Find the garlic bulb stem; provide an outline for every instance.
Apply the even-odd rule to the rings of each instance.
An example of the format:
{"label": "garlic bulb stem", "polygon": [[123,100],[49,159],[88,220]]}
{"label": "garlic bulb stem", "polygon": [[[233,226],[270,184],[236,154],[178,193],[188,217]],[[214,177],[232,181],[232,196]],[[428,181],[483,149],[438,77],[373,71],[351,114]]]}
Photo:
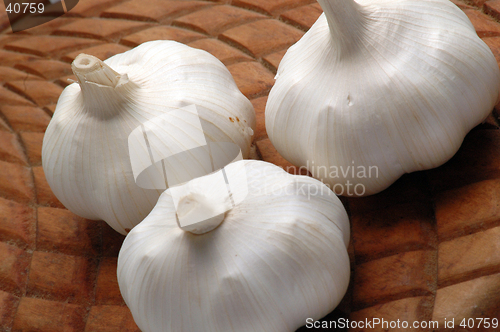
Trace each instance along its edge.
{"label": "garlic bulb stem", "polygon": [[84,54],[82,53],[76,57],[72,64],[72,69],[80,84],[93,83],[105,86],[116,87],[122,75],[119,74],[99,59],[91,55]]}
{"label": "garlic bulb stem", "polygon": [[227,213],[233,209],[236,205],[225,168],[219,171],[203,177],[210,181],[204,184],[200,183],[200,178],[192,180],[182,185],[173,187],[170,191],[173,192],[174,200],[177,201],[176,206],[176,221],[179,228],[190,233],[199,235],[207,233],[218,227],[225,219]]}
{"label": "garlic bulb stem", "polygon": [[361,6],[353,0],[318,0],[318,2],[324,11],[329,27],[330,32],[332,36],[331,41],[334,45],[338,53],[339,57],[351,54],[359,42],[364,30],[364,26],[368,20],[367,15]]}
{"label": "garlic bulb stem", "polygon": [[[127,94],[131,92],[130,89],[137,86],[129,80],[126,74],[122,75],[118,73],[102,61],[94,56],[81,53],[72,63],[72,71],[77,78],[80,85],[85,103],[94,115],[104,117],[114,116],[120,108],[118,106],[127,100]],[[122,91],[121,87],[125,88]]]}
{"label": "garlic bulb stem", "polygon": [[[180,200],[177,207],[176,216],[177,225],[183,230],[198,235],[207,233],[218,227],[225,219],[225,213],[221,213],[209,218],[205,218],[206,215],[213,215],[213,212],[219,208],[216,203],[207,198],[196,193],[190,192]],[[191,224],[190,220],[194,220]]]}

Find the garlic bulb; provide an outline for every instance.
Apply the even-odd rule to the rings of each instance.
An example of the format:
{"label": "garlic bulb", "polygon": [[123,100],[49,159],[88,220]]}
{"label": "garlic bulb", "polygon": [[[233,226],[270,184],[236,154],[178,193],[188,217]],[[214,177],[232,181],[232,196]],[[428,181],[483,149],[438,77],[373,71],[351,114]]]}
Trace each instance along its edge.
{"label": "garlic bulb", "polygon": [[[68,209],[80,216],[90,219],[102,219],[117,231],[124,234],[135,226],[151,211],[168,182],[180,183],[197,176],[207,174],[213,170],[197,159],[203,151],[193,152],[196,147],[206,150],[209,143],[220,142],[235,145],[243,158],[249,155],[256,115],[251,104],[238,89],[230,73],[220,61],[205,51],[194,49],[173,41],[155,41],[145,43],[125,53],[116,55],[103,62],[93,56],[81,54],[72,62],[72,69],[79,81],[66,87],[60,97],[53,117],[45,133],[42,151],[43,168],[48,182],[55,195]],[[152,141],[163,143],[161,148],[172,155],[176,168],[170,172],[174,179],[163,179],[159,186],[146,168],[168,163],[153,156]],[[143,141],[137,144],[137,132]],[[182,152],[183,158],[174,156]],[[225,162],[235,159],[235,154]],[[148,149],[145,154],[139,148]]]}
{"label": "garlic bulb", "polygon": [[[120,290],[139,328],[144,332],[192,331],[217,332],[263,332],[294,331],[306,323],[307,318],[319,319],[335,308],[345,294],[349,281],[350,270],[347,249],[349,238],[348,216],[339,199],[325,185],[310,177],[290,175],[275,165],[261,161],[245,160],[229,164],[224,169],[227,175],[226,182],[215,173],[194,180],[174,195],[172,186],[162,194],[156,206],[146,218],[128,234],[119,253],[117,273]],[[186,213],[196,214],[195,210],[206,211],[212,209],[226,210],[221,219],[200,219],[197,235],[192,234],[193,224],[186,229],[182,224],[182,216]],[[227,190],[236,202],[227,204]],[[229,209],[218,209],[229,204]]]}
{"label": "garlic bulb", "polygon": [[405,173],[437,167],[451,158],[459,148],[467,132],[486,118],[496,103],[500,86],[499,68],[491,51],[477,35],[466,15],[449,0],[318,0],[324,12],[306,34],[288,50],[279,66],[276,82],[270,93],[265,113],[266,127],[270,140],[282,156],[295,165],[307,167],[313,176],[323,181],[339,195],[370,195],[385,189]]}

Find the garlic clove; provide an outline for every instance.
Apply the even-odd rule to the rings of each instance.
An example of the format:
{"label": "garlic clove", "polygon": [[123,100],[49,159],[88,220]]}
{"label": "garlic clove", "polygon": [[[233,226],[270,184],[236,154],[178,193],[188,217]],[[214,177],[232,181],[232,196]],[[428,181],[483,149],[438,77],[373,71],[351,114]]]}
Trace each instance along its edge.
{"label": "garlic clove", "polygon": [[[246,192],[245,198],[225,213],[223,221],[215,229],[196,236],[178,227],[176,216],[179,212],[172,197],[174,186],[165,191],[148,217],[128,234],[119,253],[117,274],[120,290],[139,328],[144,332],[187,331],[294,331],[305,323],[307,318],[319,319],[335,308],[345,294],[349,281],[350,270],[347,249],[349,238],[349,224],[347,214],[340,201],[325,185],[310,177],[290,175],[277,166],[262,161],[247,160],[235,162],[224,167],[236,198]],[[192,195],[189,204],[203,204],[204,198]],[[223,182],[208,175],[203,181],[214,184]]]}
{"label": "garlic clove", "polygon": [[489,48],[477,35],[466,15],[448,0],[407,0],[403,1],[353,0],[318,0],[324,12],[307,33],[289,49],[280,64],[276,82],[269,95],[265,113],[267,134],[279,153],[291,163],[308,168],[313,176],[323,181],[339,195],[360,196],[374,194],[388,187],[403,174],[439,166],[451,158],[459,148],[467,132],[486,118],[495,105],[500,87],[500,75],[496,61]]}

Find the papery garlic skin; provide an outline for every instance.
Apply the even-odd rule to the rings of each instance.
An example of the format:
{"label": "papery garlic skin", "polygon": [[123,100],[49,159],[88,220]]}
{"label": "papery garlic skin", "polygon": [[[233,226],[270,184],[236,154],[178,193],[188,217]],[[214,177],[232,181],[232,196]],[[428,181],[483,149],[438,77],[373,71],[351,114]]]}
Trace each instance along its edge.
{"label": "papery garlic skin", "polygon": [[[207,129],[205,136],[216,142],[229,142],[238,145],[244,158],[248,156],[252,139],[252,131],[255,127],[255,115],[252,104],[238,89],[229,71],[218,59],[204,51],[195,49],[173,41],[154,41],[145,43],[125,53],[116,55],[103,62],[91,56],[81,55],[76,58],[72,66],[79,81],[66,87],[60,97],[54,114],[44,136],[42,158],[44,172],[51,189],[64,206],[79,216],[90,219],[102,219],[118,232],[125,234],[143,219],[151,211],[163,190],[143,189],[136,184],[132,173],[128,142],[128,135],[141,124],[172,111],[195,105],[198,109],[200,118]],[[175,122],[164,128],[163,135],[169,135],[180,142],[192,142],[190,124],[178,116]],[[178,172],[189,172],[194,169],[195,165],[186,165]],[[228,118],[239,118],[238,122],[233,122]]]}
{"label": "papery garlic skin", "polygon": [[[215,332],[283,332],[294,331],[305,324],[307,318],[320,319],[333,310],[345,294],[349,281],[350,271],[347,250],[349,239],[349,223],[347,214],[339,199],[325,185],[310,177],[290,175],[277,166],[262,161],[246,160],[230,164],[225,168],[228,173],[244,164],[245,176],[234,176],[233,192],[237,197],[241,188],[248,188],[247,196],[242,202],[226,213],[224,219],[217,228],[201,235],[194,235],[179,228],[175,219],[175,209],[170,196],[172,187],[165,191],[148,217],[128,234],[119,253],[117,273],[120,290],[139,328],[144,332],[194,331]],[[243,174],[240,170],[232,174]]]}
{"label": "papery garlic skin", "polygon": [[[499,67],[490,49],[477,35],[467,16],[449,0],[317,0],[325,12],[302,38],[288,50],[279,66],[276,82],[269,95],[265,113],[266,127],[270,140],[282,156],[295,165],[308,167],[314,177],[322,180],[339,194],[356,195],[347,191],[349,184],[362,186],[358,192],[368,195],[382,191],[405,173],[437,167],[451,158],[459,148],[466,134],[488,116],[497,101],[500,84]],[[375,169],[371,178],[367,174],[370,167]]]}

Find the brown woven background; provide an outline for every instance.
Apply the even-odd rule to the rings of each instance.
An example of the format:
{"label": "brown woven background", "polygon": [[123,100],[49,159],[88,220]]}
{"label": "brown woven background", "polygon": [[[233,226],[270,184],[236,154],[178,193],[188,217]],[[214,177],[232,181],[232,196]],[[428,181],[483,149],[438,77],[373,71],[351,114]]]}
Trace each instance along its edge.
{"label": "brown woven background", "polygon": [[[264,123],[264,108],[277,66],[287,48],[300,38],[322,12],[314,0],[152,1],[136,0],[80,0],[79,4],[67,14],[36,28],[12,34],[4,9],[0,3],[0,99],[0,331],[100,331],[139,331],[119,293],[116,278],[116,258],[123,238],[101,221],[84,220],[67,211],[53,195],[44,177],[40,156],[43,135],[61,92],[71,77],[70,63],[81,51],[104,59],[153,39],[171,39],[208,51],[220,59],[232,73],[240,89],[252,102],[257,113],[256,145],[259,158],[285,167],[290,165],[278,155],[266,135]],[[441,322],[455,318],[456,326],[463,317],[500,317],[500,135],[497,114],[495,110],[487,121],[469,134],[459,152],[450,162],[434,170],[407,175],[383,193],[368,198],[343,200],[350,213],[352,225],[351,257],[352,261],[351,285],[347,295],[332,317],[342,316],[358,320],[374,317],[390,320],[436,320]],[[471,19],[478,32],[500,61],[500,1],[475,0],[467,2],[454,1]]]}

